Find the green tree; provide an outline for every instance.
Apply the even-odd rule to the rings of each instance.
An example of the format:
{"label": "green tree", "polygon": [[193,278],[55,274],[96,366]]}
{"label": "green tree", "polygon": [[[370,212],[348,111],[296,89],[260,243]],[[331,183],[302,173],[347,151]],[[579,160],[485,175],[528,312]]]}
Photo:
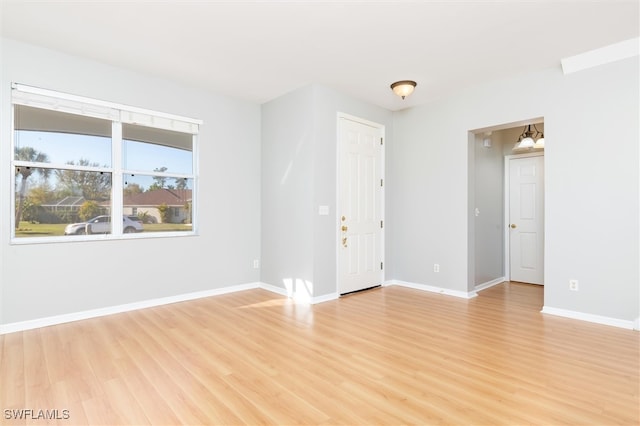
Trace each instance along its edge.
{"label": "green tree", "polygon": [[50,184],[47,181],[39,185],[31,187],[27,198],[35,205],[40,206],[43,204],[50,203],[55,200],[56,196],[53,191]]}
{"label": "green tree", "polygon": [[33,222],[37,220],[37,214],[38,206],[35,204],[30,196],[26,196],[23,203],[22,212],[22,220],[26,221]]}
{"label": "green tree", "polygon": [[182,190],[186,189],[188,188],[187,183],[188,182],[186,178],[174,178],[175,180],[175,189]]}
{"label": "green tree", "polygon": [[152,216],[150,216],[148,212],[144,211],[145,212],[138,212],[137,217],[145,224],[153,223],[152,220]]}
{"label": "green tree", "polygon": [[[28,184],[28,179],[35,173],[42,175],[45,179],[49,176],[50,170],[45,168],[39,168],[20,166],[15,169],[16,176],[20,182],[20,188],[18,191],[18,196],[19,198],[15,213],[15,229],[19,228],[19,224],[22,216]],[[21,161],[44,163],[50,162],[46,153],[40,152],[31,147],[15,147],[15,159]]]}
{"label": "green tree", "polygon": [[144,192],[142,187],[139,184],[135,183],[128,183],[124,189],[124,194],[125,196],[129,196],[137,194]]}
{"label": "green tree", "polygon": [[44,210],[42,207],[43,204],[51,203],[55,198],[54,194],[49,183],[45,181],[36,186],[31,185],[29,189],[28,193],[25,197],[23,206],[21,221],[41,222],[44,218],[43,214]]}
{"label": "green tree", "polygon": [[184,205],[184,208],[187,214],[184,223],[189,224],[193,223],[192,222],[192,218],[191,207],[192,207],[191,203],[187,201]]}
{"label": "green tree", "polygon": [[98,203],[94,201],[85,201],[81,206],[79,210],[79,216],[81,220],[85,221],[96,216],[100,213],[100,207]]}
{"label": "green tree", "polygon": [[[149,189],[147,190],[151,191],[159,189],[165,188],[166,186],[167,177],[163,176],[153,176],[154,183],[150,185]],[[168,168],[163,166],[163,167],[156,168],[152,171],[157,172],[165,173],[168,170]]]}
{"label": "green tree", "polygon": [[169,208],[166,203],[162,203],[161,205],[157,206],[158,211],[160,215],[162,224],[163,223],[168,223],[169,221]]}
{"label": "green tree", "polygon": [[[77,195],[81,195],[88,200],[104,200],[109,199],[111,188],[111,175],[107,173],[79,170],[57,170],[55,171],[58,182],[58,186],[62,191],[66,191]],[[77,163],[71,161],[66,164],[88,167],[100,167],[99,163],[90,163],[89,160],[81,158]]]}

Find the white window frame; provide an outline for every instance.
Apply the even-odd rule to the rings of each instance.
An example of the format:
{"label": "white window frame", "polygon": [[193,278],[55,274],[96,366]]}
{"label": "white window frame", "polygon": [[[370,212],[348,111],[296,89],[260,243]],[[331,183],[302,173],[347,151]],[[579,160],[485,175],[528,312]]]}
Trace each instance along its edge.
{"label": "white window frame", "polygon": [[[26,244],[149,238],[181,237],[197,235],[198,225],[197,213],[198,195],[198,135],[202,120],[196,119],[105,101],[49,90],[12,82],[11,111],[11,192],[10,213],[11,244]],[[124,182],[123,178],[126,173],[133,173],[139,175],[177,177],[192,179],[192,231],[145,232],[128,234],[123,233],[122,221],[112,219],[112,232],[108,234],[100,234],[73,236],[29,237],[15,237],[15,188],[16,182],[15,167],[32,167],[53,169],[64,169],[106,172],[111,174],[111,217],[121,217],[124,211],[123,200]],[[112,159],[111,167],[97,167],[71,166],[67,164],[49,163],[43,164],[15,160],[15,105],[45,109],[107,120],[112,123],[111,149]],[[131,124],[184,133],[192,134],[192,174],[165,173],[124,169],[122,161],[123,157],[122,124]]]}

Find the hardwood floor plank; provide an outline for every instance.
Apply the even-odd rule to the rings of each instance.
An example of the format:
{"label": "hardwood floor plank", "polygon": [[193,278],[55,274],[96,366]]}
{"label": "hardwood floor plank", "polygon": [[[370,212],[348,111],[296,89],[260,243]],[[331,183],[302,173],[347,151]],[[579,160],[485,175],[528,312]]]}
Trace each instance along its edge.
{"label": "hardwood floor plank", "polygon": [[138,405],[151,424],[158,425],[175,425],[180,424],[180,419],[174,412],[165,402],[163,396],[152,382],[147,379],[138,368],[134,360],[130,358],[123,358],[117,361],[117,366],[124,383],[132,397],[128,404],[134,405]]}
{"label": "hardwood floor plank", "polygon": [[237,424],[240,418],[227,407],[219,402],[216,395],[212,393],[203,381],[203,377],[196,369],[195,373],[193,366],[199,362],[199,358],[190,358],[185,350],[174,342],[157,324],[152,317],[153,311],[146,311],[141,315],[137,316],[138,323],[145,334],[151,337],[145,345],[148,354],[152,357],[156,354],[164,352],[169,355],[158,362],[161,367],[174,384],[190,398],[194,407],[203,419],[214,418],[219,419],[222,424]]}
{"label": "hardwood floor plank", "polygon": [[1,351],[0,360],[0,377],[2,384],[0,387],[0,400],[3,408],[8,409],[23,407],[25,406],[26,392],[26,383],[24,372],[24,363],[25,359],[22,333],[14,333],[0,336]]}

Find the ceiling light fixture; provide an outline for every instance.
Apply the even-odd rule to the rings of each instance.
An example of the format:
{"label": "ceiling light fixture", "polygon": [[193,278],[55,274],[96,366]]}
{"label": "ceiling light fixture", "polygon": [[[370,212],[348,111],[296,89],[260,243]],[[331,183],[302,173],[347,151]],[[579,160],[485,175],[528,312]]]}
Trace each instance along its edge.
{"label": "ceiling light fixture", "polygon": [[398,81],[391,84],[391,88],[395,94],[399,96],[403,99],[412,93],[417,84],[415,81],[407,80],[401,80],[403,81]]}
{"label": "ceiling light fixture", "polygon": [[531,131],[531,124],[524,127],[522,134],[519,135],[518,140],[513,147],[513,151],[526,151],[534,149],[544,149],[544,133],[539,131],[534,123],[533,125],[535,131]]}

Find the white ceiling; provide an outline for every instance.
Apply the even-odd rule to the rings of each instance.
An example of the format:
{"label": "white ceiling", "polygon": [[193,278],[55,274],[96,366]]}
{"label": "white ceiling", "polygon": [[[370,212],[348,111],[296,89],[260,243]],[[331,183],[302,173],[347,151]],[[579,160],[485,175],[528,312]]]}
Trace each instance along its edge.
{"label": "white ceiling", "polygon": [[[639,36],[639,1],[600,0],[596,1],[565,0],[439,1],[219,1],[139,0],[135,1],[63,0],[36,1],[0,0],[1,36],[28,42],[251,101],[262,103],[307,84],[318,83],[392,110],[425,103],[468,86],[548,67],[559,67],[562,58]],[[401,78],[418,81],[416,91],[404,101],[393,94],[388,85]]]}

